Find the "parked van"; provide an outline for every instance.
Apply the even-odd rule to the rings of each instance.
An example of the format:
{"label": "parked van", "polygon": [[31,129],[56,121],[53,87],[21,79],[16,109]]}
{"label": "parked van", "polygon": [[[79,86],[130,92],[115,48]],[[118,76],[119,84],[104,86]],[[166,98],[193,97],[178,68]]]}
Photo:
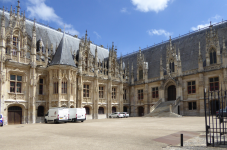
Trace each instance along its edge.
{"label": "parked van", "polygon": [[69,109],[67,108],[51,108],[51,110],[50,108],[45,116],[45,123],[52,122],[57,123],[61,122],[65,122],[65,124],[68,120],[69,113]]}
{"label": "parked van", "polygon": [[69,108],[69,121],[75,122],[78,121],[84,122],[82,121],[86,120],[86,112],[85,108]]}
{"label": "parked van", "polygon": [[1,113],[0,116],[0,126],[2,126],[3,128],[4,120],[3,115]]}

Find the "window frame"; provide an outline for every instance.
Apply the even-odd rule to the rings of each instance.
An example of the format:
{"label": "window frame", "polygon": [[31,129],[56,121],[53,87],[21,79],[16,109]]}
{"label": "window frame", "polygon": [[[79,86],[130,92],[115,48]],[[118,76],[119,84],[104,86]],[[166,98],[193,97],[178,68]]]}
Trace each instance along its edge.
{"label": "window frame", "polygon": [[[22,84],[23,78],[22,80],[22,75],[20,75],[10,74],[10,89],[10,93],[22,93]],[[15,77],[14,81],[12,78],[11,80],[11,76],[15,76]],[[11,86],[11,83],[14,83],[14,85],[15,86]],[[21,77],[21,80],[18,80],[18,77]],[[13,87],[13,90],[11,90],[12,87]]]}
{"label": "window frame", "polygon": [[143,69],[139,69],[139,80],[142,80],[143,78]]}
{"label": "window frame", "polygon": [[116,88],[114,87],[112,87],[112,99],[116,99]]}
{"label": "window frame", "polygon": [[99,98],[104,98],[104,87],[103,86],[99,86]]}
{"label": "window frame", "polygon": [[58,81],[54,82],[53,90],[53,94],[58,94]]}
{"label": "window frame", "polygon": [[62,94],[67,94],[67,81],[62,81],[62,85],[61,90],[62,88]]}
{"label": "window frame", "polygon": [[197,110],[197,102],[195,101],[191,102],[188,102],[188,110]]}
{"label": "window frame", "polygon": [[126,100],[127,98],[127,90],[125,89],[123,89],[124,94],[123,95],[123,100]]}
{"label": "window frame", "polygon": [[[188,94],[195,94],[196,92],[196,81],[189,81],[187,83],[187,88]],[[192,83],[194,82],[194,84]],[[194,86],[194,90],[193,88]]]}
{"label": "window frame", "polygon": [[89,98],[90,94],[89,96],[89,84],[84,84],[83,87],[83,97],[85,97]]}
{"label": "window frame", "polygon": [[153,87],[152,90],[152,98],[159,98],[159,94],[158,87]]}
{"label": "window frame", "polygon": [[136,92],[138,92],[138,100],[143,100],[143,89],[140,89]]}
{"label": "window frame", "polygon": [[[219,77],[212,77],[208,79],[210,80],[209,81],[210,91],[214,91],[219,90]],[[217,81],[214,80],[218,79],[217,80]],[[212,82],[211,80],[212,78]],[[216,84],[217,84],[217,85],[216,86]]]}
{"label": "window frame", "polygon": [[213,47],[210,51],[209,56],[210,54],[210,65],[216,64],[217,62],[217,56],[216,51]]}
{"label": "window frame", "polygon": [[[44,85],[43,81],[41,84],[41,80],[44,81],[43,78],[40,78],[39,81],[39,95],[43,95],[43,83]],[[41,87],[42,87],[42,88],[41,89]]]}

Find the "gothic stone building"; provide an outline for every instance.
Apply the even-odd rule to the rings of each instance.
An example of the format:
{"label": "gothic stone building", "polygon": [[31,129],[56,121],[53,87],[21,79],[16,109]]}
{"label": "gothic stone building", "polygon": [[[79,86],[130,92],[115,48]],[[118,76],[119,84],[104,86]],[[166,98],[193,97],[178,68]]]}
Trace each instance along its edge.
{"label": "gothic stone building", "polygon": [[87,34],[81,39],[76,36],[72,36],[30,20],[25,18],[25,13],[20,13],[20,7],[18,2],[17,11],[11,9],[8,13],[4,8],[0,11],[0,26],[1,30],[0,41],[0,67],[1,71],[0,78],[0,113],[4,115],[6,123],[11,124],[40,122],[49,108],[56,107],[73,107],[86,108],[87,119],[94,119],[107,118],[109,114],[116,111],[127,112],[132,116],[141,116],[146,115],[153,111],[158,104],[172,101],[176,102],[171,106],[171,112],[176,114],[185,115],[204,115],[204,106],[203,95],[204,89],[219,90],[222,84],[226,85],[227,77],[227,51],[225,46],[227,33],[227,23],[224,22],[200,31],[165,42],[156,46],[150,47],[120,58],[117,57],[117,50],[113,43],[109,49],[93,44],[89,39]]}

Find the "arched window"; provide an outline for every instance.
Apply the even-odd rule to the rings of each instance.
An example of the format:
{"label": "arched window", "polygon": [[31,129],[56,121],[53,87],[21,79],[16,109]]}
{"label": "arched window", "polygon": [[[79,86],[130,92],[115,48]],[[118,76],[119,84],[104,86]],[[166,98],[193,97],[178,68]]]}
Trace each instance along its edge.
{"label": "arched window", "polygon": [[169,64],[170,73],[173,72],[174,72],[174,63],[172,59],[171,62]]}
{"label": "arched window", "polygon": [[38,110],[37,115],[39,117],[43,117],[44,115],[44,107],[43,106],[39,106],[37,112]]}
{"label": "arched window", "polygon": [[86,106],[84,107],[86,110],[86,115],[89,115],[90,113],[90,108]]}
{"label": "arched window", "polygon": [[112,113],[115,113],[116,111],[116,107],[112,107]]}
{"label": "arched window", "polygon": [[103,107],[99,107],[98,112],[98,114],[104,114],[104,108]]}
{"label": "arched window", "polygon": [[58,94],[58,82],[54,82],[53,92],[54,94]]}
{"label": "arched window", "polygon": [[62,84],[62,94],[67,94],[67,81],[63,81]]}
{"label": "arched window", "polygon": [[210,64],[216,64],[217,62],[216,55],[216,51],[212,48],[210,52]]}

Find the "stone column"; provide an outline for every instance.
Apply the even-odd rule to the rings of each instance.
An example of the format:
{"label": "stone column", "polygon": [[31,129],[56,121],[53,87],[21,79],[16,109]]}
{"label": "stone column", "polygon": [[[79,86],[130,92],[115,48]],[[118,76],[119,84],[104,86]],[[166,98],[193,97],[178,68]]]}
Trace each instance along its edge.
{"label": "stone column", "polygon": [[107,119],[112,112],[112,81],[113,80],[109,79],[107,85]]}
{"label": "stone column", "polygon": [[148,84],[146,83],[144,87],[145,87],[144,90],[144,115],[148,114],[149,113],[148,110],[149,110],[148,107],[148,101],[149,103],[148,97],[149,99],[148,94]]}
{"label": "stone column", "polygon": [[79,75],[78,78],[78,86],[77,84],[78,88],[78,98],[76,106],[77,104],[77,108],[81,108],[82,107],[83,95],[83,86],[82,75]]}
{"label": "stone column", "polygon": [[123,112],[123,93],[124,95],[123,87],[123,83],[119,83],[121,84],[118,86],[120,86],[119,91],[119,111],[122,112]]}
{"label": "stone column", "polygon": [[51,105],[51,103],[53,92],[53,85],[52,74],[52,70],[50,70],[49,73],[49,108],[53,107]]}
{"label": "stone column", "polygon": [[93,92],[94,90],[93,95],[93,117],[94,115],[93,119],[98,119],[98,109],[99,95],[99,86],[98,79],[96,76],[93,82]]}

